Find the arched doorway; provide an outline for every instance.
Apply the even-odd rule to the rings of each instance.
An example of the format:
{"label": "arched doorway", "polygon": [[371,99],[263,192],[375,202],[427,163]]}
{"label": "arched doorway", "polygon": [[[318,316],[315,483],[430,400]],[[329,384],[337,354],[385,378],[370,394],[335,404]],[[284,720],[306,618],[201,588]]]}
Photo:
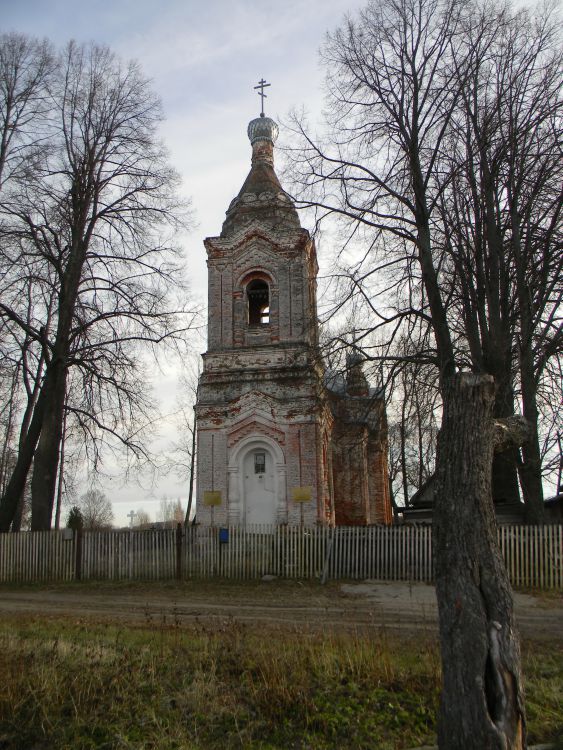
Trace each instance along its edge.
{"label": "arched doorway", "polygon": [[230,450],[228,470],[229,476],[229,524],[276,524],[285,521],[287,516],[286,485],[286,467],[283,451],[278,442],[264,435],[252,435],[244,438]]}
{"label": "arched doorway", "polygon": [[273,458],[269,449],[264,445],[255,445],[244,454],[242,462],[243,496],[243,509],[246,524],[275,524],[277,517],[277,500],[275,488],[275,470]]}

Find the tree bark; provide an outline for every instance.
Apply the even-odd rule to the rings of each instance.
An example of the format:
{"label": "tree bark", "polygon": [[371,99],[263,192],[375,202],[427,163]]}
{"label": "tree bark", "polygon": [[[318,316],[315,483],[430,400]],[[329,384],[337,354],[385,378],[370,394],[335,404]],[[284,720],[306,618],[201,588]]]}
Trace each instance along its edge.
{"label": "tree bark", "polygon": [[[520,496],[518,480],[518,452],[516,448],[512,447],[504,451],[495,453],[492,468],[492,487],[493,499],[495,503],[511,503],[516,504],[520,502]],[[514,403],[514,394],[510,378],[510,361],[506,360],[502,371],[495,372],[487,367],[486,371],[493,376],[497,387],[493,412],[495,418],[506,418],[515,414]]]}
{"label": "tree bark", "polygon": [[401,464],[401,471],[403,490],[403,501],[406,508],[409,504],[408,485],[408,480],[406,458],[406,454],[404,416],[404,401],[403,408],[402,421],[400,425]]}
{"label": "tree bark", "polygon": [[[492,468],[492,491],[494,503],[504,503],[517,504],[521,501],[518,480],[518,451],[516,447],[512,446],[494,453]],[[510,382],[510,361],[505,363],[505,369],[503,373],[497,372],[487,369],[488,373],[493,375],[497,387],[493,412],[495,418],[503,419],[512,417],[515,413],[513,388]]]}
{"label": "tree bark", "polygon": [[66,393],[66,363],[60,361],[48,370],[44,386],[45,390],[45,414],[41,431],[34,458],[31,486],[32,504],[31,531],[50,529],[56,488],[56,483],[59,460],[65,397]]}
{"label": "tree bark", "polygon": [[190,519],[193,502],[193,496],[196,452],[196,425],[197,417],[195,407],[194,408],[194,413],[192,431],[192,439],[190,465],[189,486],[189,494],[184,526],[188,526],[190,522]]}
{"label": "tree bark", "polygon": [[23,494],[27,477],[33,458],[35,449],[40,435],[45,407],[45,398],[42,390],[37,400],[30,423],[29,428],[19,449],[17,461],[3,496],[0,501],[0,532],[8,532],[15,515],[19,501]]}
{"label": "tree bark", "polygon": [[[63,423],[71,329],[85,257],[93,226],[92,221],[88,222],[87,217],[90,205],[87,199],[75,205],[75,213],[78,217],[73,228],[75,237],[69,252],[69,257],[61,282],[61,287],[58,296],[58,320],[56,336],[52,351],[52,360],[47,366],[42,392],[45,399],[44,419],[34,458],[31,486],[32,502],[31,531],[50,529],[56,489],[56,483]],[[79,192],[79,183],[74,185],[75,192]]]}
{"label": "tree bark", "polygon": [[[43,366],[43,358],[41,358],[37,370],[37,375],[32,389],[26,388],[28,394],[28,398],[25,410],[23,415],[18,444],[18,455],[24,448],[29,428],[39,396],[41,392],[41,373]],[[22,522],[25,504],[25,494],[27,478],[31,464],[31,461],[27,470],[21,474],[21,483],[22,485],[19,497],[13,516],[11,524],[11,531],[15,533],[20,531]],[[38,437],[33,444],[33,452],[35,449]],[[17,487],[13,490],[17,492]]]}
{"label": "tree bark", "polygon": [[526,743],[519,642],[514,620],[511,588],[497,542],[491,487],[491,468],[493,456],[493,422],[494,382],[491,377],[463,373],[443,380],[443,422],[438,441],[434,529],[436,578],[443,678],[438,734],[439,747],[443,750],[524,750]]}
{"label": "tree bark", "polygon": [[0,493],[4,492],[8,470],[8,458],[10,451],[13,430],[14,428],[14,412],[16,404],[17,389],[18,383],[18,376],[20,368],[19,362],[12,375],[12,383],[10,388],[9,399],[8,412],[5,431],[0,458]]}
{"label": "tree bark", "polygon": [[492,490],[495,503],[512,503],[516,504],[520,502],[518,482],[517,461],[517,452],[514,448],[507,451],[495,454],[492,467]]}
{"label": "tree bark", "polygon": [[531,352],[521,350],[520,363],[523,415],[532,427],[532,433],[522,446],[522,461],[518,468],[525,502],[525,518],[528,523],[535,524],[542,524],[545,519],[545,514],[541,470],[542,464],[537,425],[538,425],[537,388],[533,371],[533,362]]}
{"label": "tree bark", "polygon": [[62,436],[60,448],[59,464],[58,469],[57,489],[55,519],[54,528],[58,530],[60,527],[60,518],[62,502],[62,498],[64,483],[65,455],[67,413],[65,407],[62,426]]}

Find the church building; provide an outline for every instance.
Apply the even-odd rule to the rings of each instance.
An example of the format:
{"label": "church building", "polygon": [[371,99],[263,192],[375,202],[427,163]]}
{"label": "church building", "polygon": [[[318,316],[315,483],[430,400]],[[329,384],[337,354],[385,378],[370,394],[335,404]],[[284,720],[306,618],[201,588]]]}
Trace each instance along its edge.
{"label": "church building", "polygon": [[357,357],[349,356],[346,375],[327,374],[319,353],[316,296],[317,263],[315,245],[307,230],[302,228],[293,202],[284,191],[274,170],[274,148],[279,126],[263,113],[247,126],[252,150],[251,169],[240,191],[229,206],[220,235],[204,240],[208,258],[208,345],[199,382],[197,402],[197,522],[207,525],[287,524],[361,525],[392,522],[387,469],[387,427],[383,394],[370,388]]}

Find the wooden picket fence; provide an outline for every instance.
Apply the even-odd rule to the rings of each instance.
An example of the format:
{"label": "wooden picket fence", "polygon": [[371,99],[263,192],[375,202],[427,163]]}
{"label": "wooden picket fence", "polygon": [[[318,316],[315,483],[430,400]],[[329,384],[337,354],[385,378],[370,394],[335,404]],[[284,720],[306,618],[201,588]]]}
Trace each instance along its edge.
{"label": "wooden picket fence", "polygon": [[[346,579],[364,579],[433,582],[431,526],[314,527],[261,525],[250,527],[191,527],[187,529],[132,531],[89,531],[76,535],[68,530],[0,535],[0,583],[13,582],[92,580],[159,580],[217,576],[234,579],[258,579],[266,575],[288,578],[331,580]],[[499,542],[513,586],[563,590],[563,525],[547,525],[542,527],[504,526],[499,527]]]}

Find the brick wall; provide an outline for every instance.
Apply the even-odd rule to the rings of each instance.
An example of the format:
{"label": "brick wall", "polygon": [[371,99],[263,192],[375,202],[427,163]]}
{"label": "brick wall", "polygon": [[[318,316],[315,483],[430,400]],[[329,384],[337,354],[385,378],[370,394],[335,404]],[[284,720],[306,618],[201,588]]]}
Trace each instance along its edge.
{"label": "brick wall", "polygon": [[[316,300],[317,260],[315,246],[307,231],[300,228],[296,210],[282,189],[273,169],[273,142],[254,142],[252,168],[238,196],[231,202],[221,235],[204,240],[208,258],[208,350],[204,356],[197,401],[198,453],[197,521],[220,524],[244,522],[245,494],[242,466],[245,450],[265,450],[272,459],[272,477],[266,477],[274,488],[278,522],[361,524],[386,521],[390,514],[386,472],[387,450],[383,400],[375,400],[372,408],[366,410],[368,386],[358,363],[349,396],[330,395],[323,383],[324,371],[319,357]],[[259,279],[269,285],[269,323],[261,325],[249,325],[247,285]],[[212,510],[202,504],[204,491],[221,491],[222,505]],[[312,501],[300,504],[292,500],[292,489],[310,487]]]}

